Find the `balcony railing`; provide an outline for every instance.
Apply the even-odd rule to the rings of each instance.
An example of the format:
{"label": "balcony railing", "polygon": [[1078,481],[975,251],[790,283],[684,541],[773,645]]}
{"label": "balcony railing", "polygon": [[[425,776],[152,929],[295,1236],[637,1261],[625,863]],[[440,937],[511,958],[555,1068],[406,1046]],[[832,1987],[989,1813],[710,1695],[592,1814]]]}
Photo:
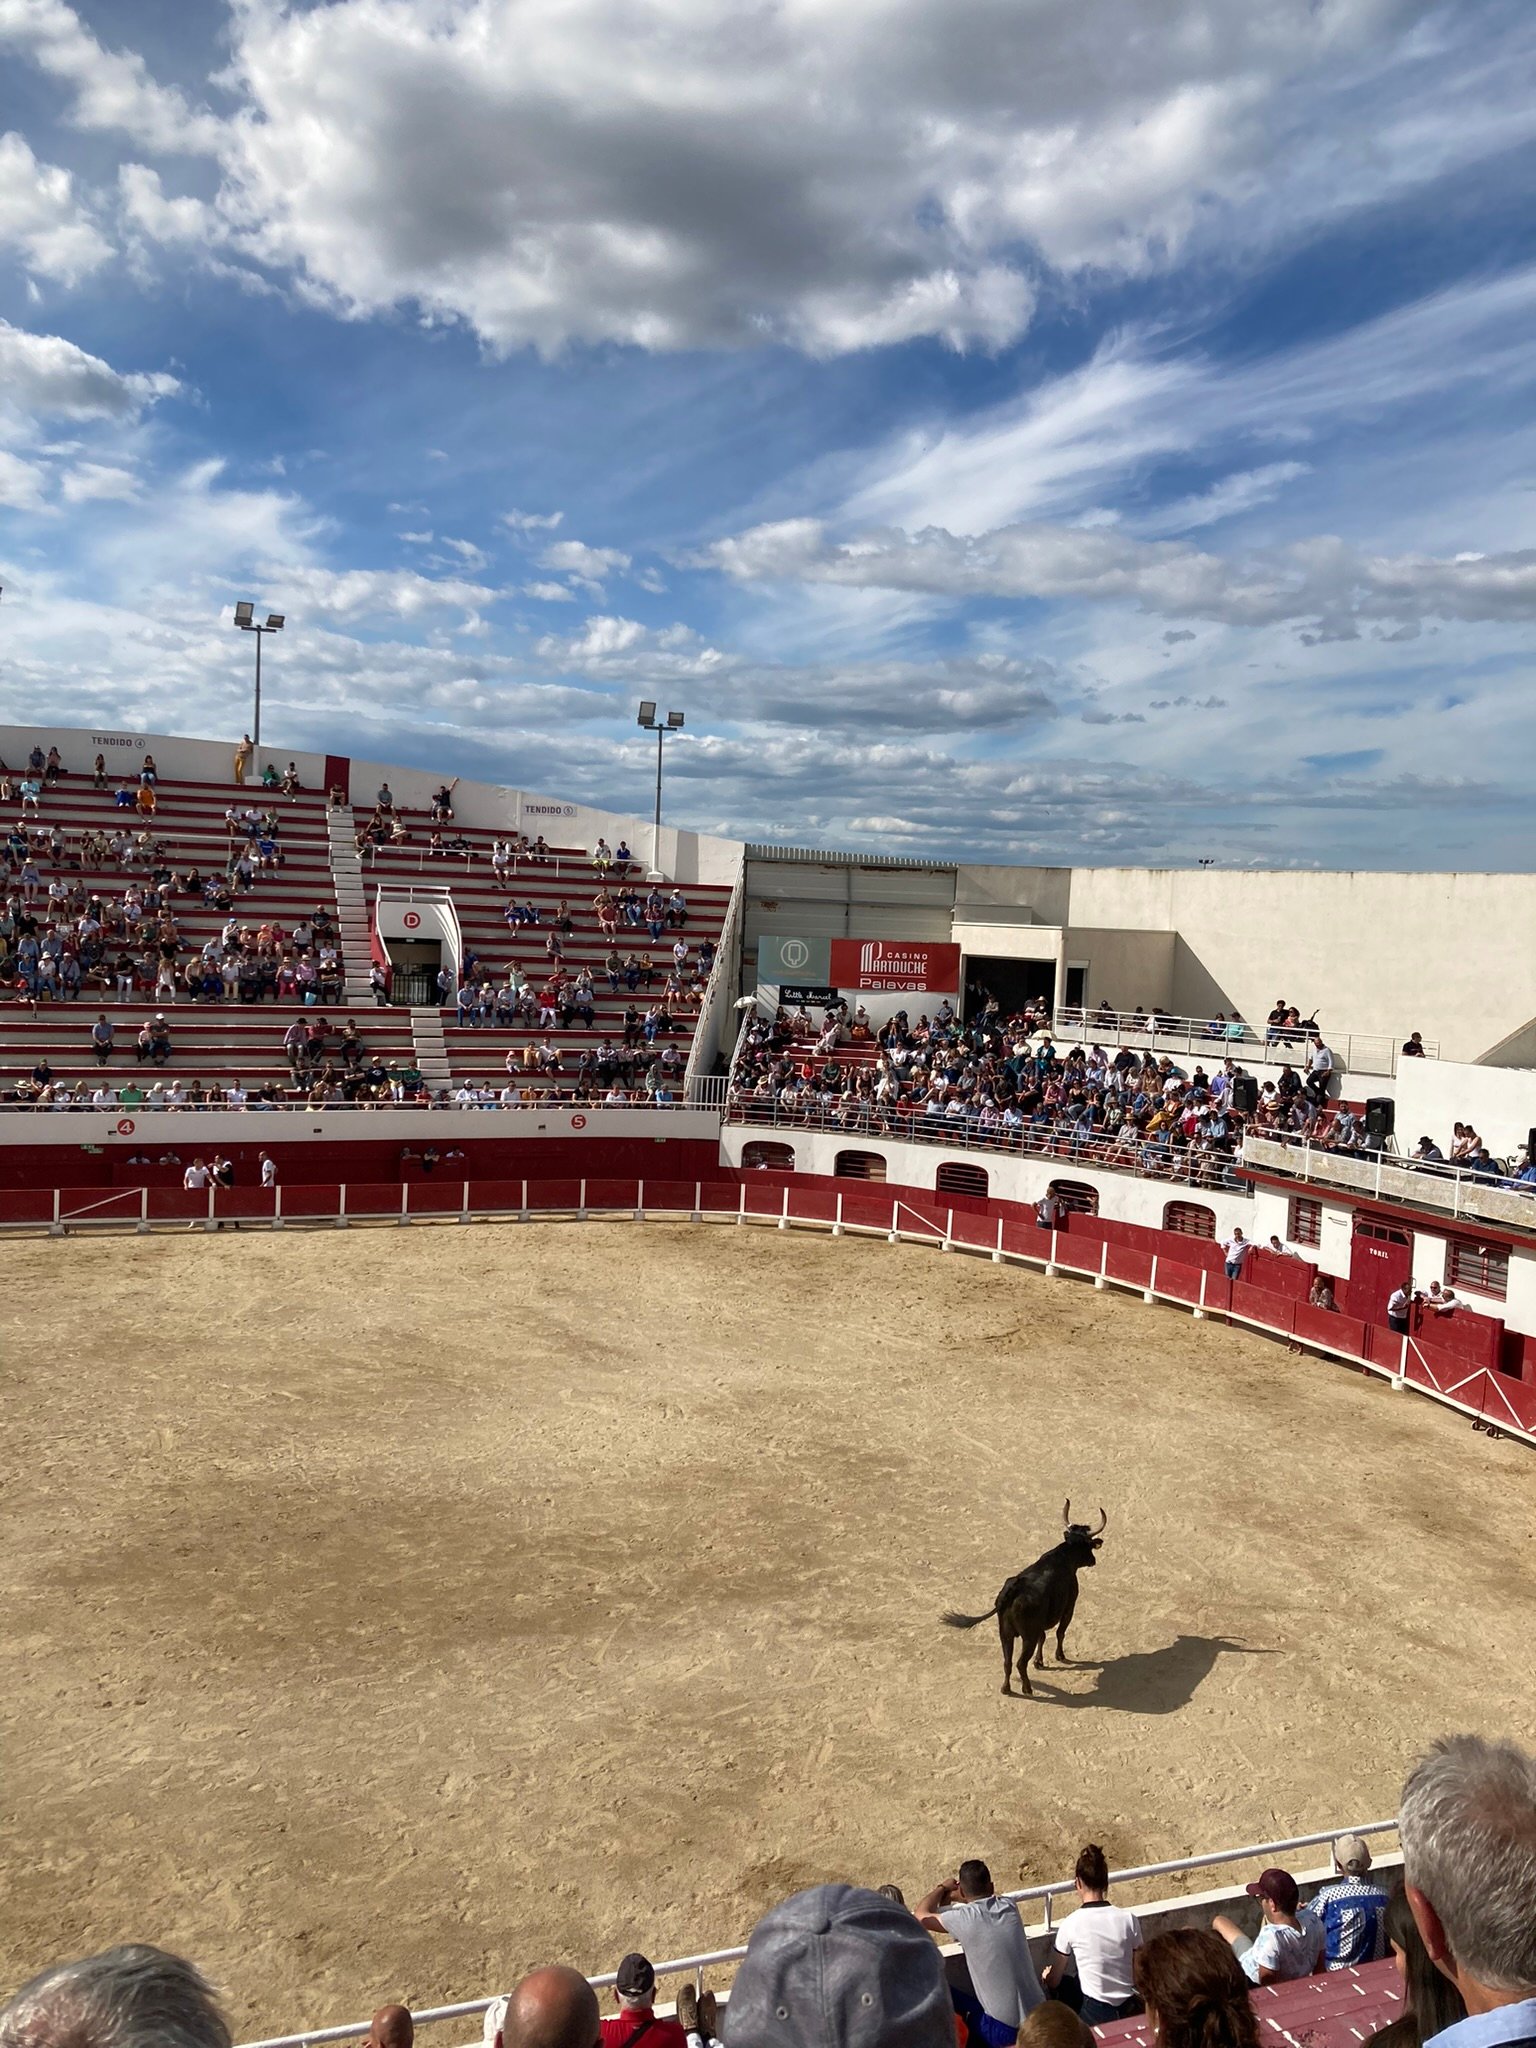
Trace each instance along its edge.
{"label": "balcony railing", "polygon": [[[1053,1012],[1052,1035],[1072,1042],[1125,1044],[1171,1055],[1176,1052],[1213,1059],[1238,1058],[1302,1061],[1310,1034],[1293,1028],[1282,1031],[1244,1021],[1175,1016],[1165,1012],[1116,1011],[1060,1006]],[[1325,1030],[1322,1034],[1340,1070],[1385,1077],[1395,1075],[1406,1031],[1396,1037],[1373,1034],[1332,1034]],[[1439,1041],[1423,1040],[1425,1057],[1439,1058]]]}
{"label": "balcony railing", "polygon": [[1242,1164],[1305,1182],[1366,1194],[1372,1198],[1446,1210],[1451,1217],[1511,1224],[1526,1231],[1536,1228],[1536,1186],[1514,1187],[1508,1180],[1469,1173],[1463,1167],[1442,1162],[1417,1161],[1381,1151],[1337,1153],[1302,1140],[1292,1142],[1248,1136],[1242,1147]]}
{"label": "balcony railing", "polygon": [[1128,1173],[1141,1178],[1244,1196],[1252,1193],[1250,1185],[1236,1175],[1234,1158],[1229,1154],[1186,1146],[1163,1147],[1140,1136],[1133,1145],[1097,1135],[1080,1135],[1064,1127],[1048,1130],[983,1128],[973,1119],[937,1120],[906,1109],[857,1099],[844,1109],[795,1108],[739,1097],[727,1105],[725,1122],[788,1132],[811,1131],[846,1137],[860,1136],[933,1145],[953,1150],[1043,1159]]}

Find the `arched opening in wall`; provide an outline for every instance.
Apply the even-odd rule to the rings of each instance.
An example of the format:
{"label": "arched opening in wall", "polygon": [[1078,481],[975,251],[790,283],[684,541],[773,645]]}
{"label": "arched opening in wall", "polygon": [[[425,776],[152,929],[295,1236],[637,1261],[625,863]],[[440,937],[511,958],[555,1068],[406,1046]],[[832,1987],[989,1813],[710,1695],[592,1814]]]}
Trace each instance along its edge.
{"label": "arched opening in wall", "polygon": [[1098,1190],[1090,1184],[1069,1180],[1057,1179],[1050,1183],[1049,1192],[1066,1212],[1097,1216],[1099,1208]]}
{"label": "arched opening in wall", "polygon": [[1321,1239],[1322,1205],[1320,1201],[1302,1197],[1292,1197],[1289,1203],[1287,1237],[1292,1244],[1304,1247],[1319,1247]]}
{"label": "arched opening in wall", "polygon": [[1445,1270],[1446,1282],[1454,1288],[1462,1288],[1501,1300],[1507,1297],[1509,1266],[1509,1252],[1506,1246],[1478,1241],[1473,1238],[1456,1237],[1448,1240]]}
{"label": "arched opening in wall", "polygon": [[974,1196],[986,1197],[989,1189],[989,1177],[986,1169],[968,1162],[946,1161],[938,1166],[936,1180],[937,1191]]}
{"label": "arched opening in wall", "polygon": [[887,1177],[887,1164],[885,1156],[867,1151],[840,1151],[836,1156],[834,1167],[834,1177],[884,1183]]}
{"label": "arched opening in wall", "polygon": [[765,1141],[753,1141],[745,1146],[742,1157],[742,1164],[745,1169],[765,1169],[779,1171],[794,1171],[795,1156],[793,1147],[787,1144]]}
{"label": "arched opening in wall", "polygon": [[1214,1241],[1216,1234],[1216,1217],[1214,1211],[1203,1205],[1186,1201],[1174,1201],[1165,1205],[1162,1222],[1164,1229],[1172,1233]]}

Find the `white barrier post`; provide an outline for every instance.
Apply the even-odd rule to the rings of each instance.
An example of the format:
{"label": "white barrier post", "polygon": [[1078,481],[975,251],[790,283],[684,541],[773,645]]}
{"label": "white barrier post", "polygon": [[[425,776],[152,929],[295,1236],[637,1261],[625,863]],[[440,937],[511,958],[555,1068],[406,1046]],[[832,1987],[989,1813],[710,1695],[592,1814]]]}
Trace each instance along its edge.
{"label": "white barrier post", "polygon": [[895,1244],[899,1242],[900,1235],[898,1227],[899,1209],[899,1202],[893,1197],[890,1229],[888,1233],[888,1243]]}
{"label": "white barrier post", "polygon": [[211,1233],[215,1228],[215,1184],[211,1180],[208,1187],[207,1214],[204,1223],[204,1230]]}
{"label": "white barrier post", "polygon": [[[642,1222],[646,1220],[646,1209],[644,1191],[644,1182],[642,1178],[637,1184],[636,1205],[634,1211],[634,1220]],[[697,1220],[696,1216],[693,1220]]]}
{"label": "white barrier post", "polygon": [[60,1236],[66,1234],[61,1219],[61,1208],[60,1191],[56,1186],[53,1192],[53,1212],[49,1235]]}
{"label": "white barrier post", "polygon": [[1058,1276],[1058,1268],[1056,1264],[1056,1258],[1058,1243],[1058,1229],[1053,1225],[1050,1235],[1050,1252],[1044,1268],[1044,1277],[1051,1278]]}
{"label": "white barrier post", "polygon": [[576,1220],[587,1220],[586,1190],[587,1186],[586,1177],[581,1177],[579,1184],[578,1203],[576,1215]]}
{"label": "white barrier post", "polygon": [[1206,1314],[1205,1306],[1208,1275],[1207,1269],[1202,1269],[1198,1302],[1192,1312],[1194,1319],[1204,1319]]}
{"label": "white barrier post", "polygon": [[461,1185],[461,1207],[458,1219],[461,1224],[466,1224],[470,1221],[469,1200],[470,1183],[466,1178]]}
{"label": "white barrier post", "polygon": [[1094,1280],[1094,1286],[1096,1290],[1103,1290],[1106,1285],[1108,1239],[1101,1241],[1101,1252],[1100,1269]]}
{"label": "white barrier post", "polygon": [[529,1220],[528,1197],[528,1184],[526,1178],[521,1181],[521,1200],[517,1220],[525,1222]]}
{"label": "white barrier post", "polygon": [[402,1179],[401,1190],[401,1200],[398,1224],[403,1226],[409,1223],[409,1182]]}
{"label": "white barrier post", "polygon": [[148,1204],[148,1190],[147,1186],[141,1190],[141,1199],[139,1220],[136,1227],[136,1234],[149,1234],[149,1225],[147,1212]]}
{"label": "white barrier post", "polygon": [[839,1237],[844,1234],[843,1215],[843,1193],[840,1189],[836,1196],[835,1219],[832,1226],[831,1235],[835,1237]]}
{"label": "white barrier post", "polygon": [[[695,1223],[702,1222],[701,1183],[696,1181],[693,1205],[690,1215],[690,1221]],[[641,1182],[641,1192],[643,1198],[643,1182]]]}
{"label": "white barrier post", "polygon": [[1400,1341],[1400,1352],[1397,1371],[1390,1383],[1394,1391],[1403,1391],[1407,1384],[1407,1363],[1410,1339],[1405,1333]]}
{"label": "white barrier post", "polygon": [[1003,1259],[1003,1219],[999,1217],[997,1225],[997,1243],[992,1255],[993,1263],[1001,1263]]}
{"label": "white barrier post", "polygon": [[278,1184],[274,1189],[275,1198],[272,1228],[279,1229],[285,1227],[282,1212],[282,1188]]}
{"label": "white barrier post", "polygon": [[1158,1264],[1158,1255],[1155,1251],[1152,1256],[1152,1264],[1148,1284],[1143,1293],[1143,1302],[1150,1305],[1156,1302],[1156,1287]]}
{"label": "white barrier post", "polygon": [[738,1211],[736,1221],[739,1226],[744,1224],[746,1211],[745,1190],[745,1183],[740,1184]]}

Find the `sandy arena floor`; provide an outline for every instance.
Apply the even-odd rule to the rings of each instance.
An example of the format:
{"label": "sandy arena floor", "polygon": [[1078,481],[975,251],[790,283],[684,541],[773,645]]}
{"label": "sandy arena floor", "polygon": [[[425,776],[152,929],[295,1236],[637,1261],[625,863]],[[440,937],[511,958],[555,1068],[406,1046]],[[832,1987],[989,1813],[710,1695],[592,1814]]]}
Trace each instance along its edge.
{"label": "sandy arena floor", "polygon": [[[1530,1644],[1536,1640],[1536,1460],[1429,1405],[1274,1345],[1086,1287],[918,1249],[747,1229],[563,1224],[3,1244],[7,1434],[2,1980],[127,1937],[189,1951],[227,1992],[239,2038],[500,1988],[538,1959],[605,1968],[635,1944],[658,1957],[739,1939],[768,1901],[831,1874],[919,1890],[975,1852],[1007,1883],[1061,1875],[1090,1835],[1121,1863],[1384,1815],[1422,1738],[1457,1725],[1536,1737]],[[1025,1700],[1001,1698],[996,1628],[950,1633],[939,1611],[986,1609],[1003,1578],[1056,1539],[1065,1495],[1111,1516],[1068,1646],[1082,1660]]]}

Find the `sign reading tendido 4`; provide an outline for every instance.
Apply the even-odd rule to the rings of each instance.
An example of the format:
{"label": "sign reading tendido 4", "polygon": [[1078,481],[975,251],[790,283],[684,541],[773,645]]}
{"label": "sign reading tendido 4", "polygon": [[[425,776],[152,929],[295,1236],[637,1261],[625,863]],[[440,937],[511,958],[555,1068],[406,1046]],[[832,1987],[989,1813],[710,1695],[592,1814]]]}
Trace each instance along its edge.
{"label": "sign reading tendido 4", "polygon": [[880,939],[876,940],[832,940],[829,980],[841,989],[953,993],[959,990],[961,948],[954,944]]}

